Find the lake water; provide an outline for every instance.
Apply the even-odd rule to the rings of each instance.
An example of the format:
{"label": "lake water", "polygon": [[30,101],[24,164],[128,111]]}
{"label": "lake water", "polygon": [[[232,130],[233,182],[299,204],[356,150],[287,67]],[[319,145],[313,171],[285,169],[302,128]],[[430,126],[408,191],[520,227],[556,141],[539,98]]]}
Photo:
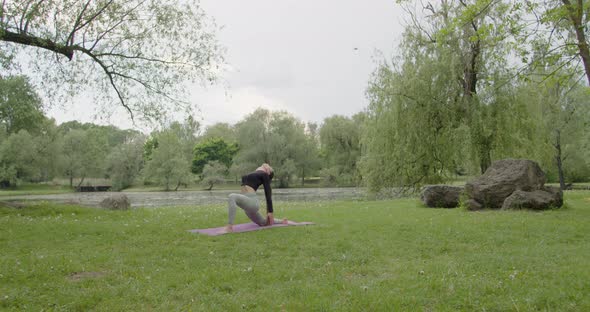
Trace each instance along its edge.
{"label": "lake water", "polygon": [[[132,207],[147,207],[180,206],[222,204],[227,203],[229,193],[239,193],[239,189],[235,191],[229,190],[211,191],[188,191],[166,192],[122,192],[129,198]],[[314,201],[337,200],[347,200],[364,199],[366,196],[366,190],[362,188],[293,188],[289,189],[273,189],[273,201],[277,202],[286,201]],[[112,193],[108,192],[90,192],[88,193],[74,193],[43,195],[1,196],[0,200],[22,200],[45,201],[77,204],[85,206],[98,206],[101,201]],[[258,191],[258,198],[264,202],[264,190]]]}

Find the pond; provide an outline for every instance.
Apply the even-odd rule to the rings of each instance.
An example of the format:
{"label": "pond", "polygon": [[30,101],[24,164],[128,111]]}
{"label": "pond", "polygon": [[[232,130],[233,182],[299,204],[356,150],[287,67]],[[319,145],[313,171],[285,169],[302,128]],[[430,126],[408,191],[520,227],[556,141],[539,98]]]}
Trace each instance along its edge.
{"label": "pond", "polygon": [[[166,192],[122,192],[129,198],[132,207],[152,207],[175,206],[208,205],[215,204],[226,204],[229,193],[235,193],[240,191],[228,190],[214,190],[212,191],[188,191]],[[273,189],[273,202],[290,201],[313,201],[336,200],[347,200],[364,199],[367,191],[363,188],[292,188],[288,189]],[[10,201],[27,200],[75,204],[86,206],[93,206],[98,207],[100,202],[112,193],[108,192],[90,192],[88,193],[72,193],[45,195],[34,195],[4,196],[0,199]],[[258,195],[259,200],[264,201],[264,192],[259,190]]]}

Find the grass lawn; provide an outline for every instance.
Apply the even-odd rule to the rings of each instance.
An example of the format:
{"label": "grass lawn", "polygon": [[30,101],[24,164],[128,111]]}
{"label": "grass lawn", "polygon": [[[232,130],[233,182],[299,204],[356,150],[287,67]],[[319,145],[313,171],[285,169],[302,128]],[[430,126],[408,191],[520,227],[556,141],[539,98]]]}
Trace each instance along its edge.
{"label": "grass lawn", "polygon": [[75,191],[68,186],[63,185],[35,184],[23,184],[14,189],[10,188],[6,189],[0,189],[0,200],[2,196],[9,196],[32,195],[45,195],[52,194],[71,193]]}
{"label": "grass lawn", "polygon": [[[469,212],[459,209],[424,209],[416,199],[380,201],[289,203],[277,203],[276,216],[286,216],[298,221],[315,221],[314,226],[282,228],[214,237],[188,233],[188,229],[223,225],[227,213],[222,206],[143,209],[116,211],[46,204],[22,209],[0,208],[0,310],[189,311],[240,311],[245,310],[284,311],[528,311],[535,310],[590,311],[590,191],[566,192],[566,208],[546,212],[506,211]],[[240,223],[247,219],[239,215]]]}

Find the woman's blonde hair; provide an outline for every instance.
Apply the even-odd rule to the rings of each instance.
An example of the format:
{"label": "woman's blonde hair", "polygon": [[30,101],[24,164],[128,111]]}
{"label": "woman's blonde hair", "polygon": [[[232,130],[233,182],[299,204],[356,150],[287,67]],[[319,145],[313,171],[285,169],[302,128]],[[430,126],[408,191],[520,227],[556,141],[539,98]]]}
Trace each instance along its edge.
{"label": "woman's blonde hair", "polygon": [[274,176],[274,171],[272,167],[267,163],[263,163],[261,166],[256,169],[256,171],[263,171],[267,173],[271,178],[271,180]]}

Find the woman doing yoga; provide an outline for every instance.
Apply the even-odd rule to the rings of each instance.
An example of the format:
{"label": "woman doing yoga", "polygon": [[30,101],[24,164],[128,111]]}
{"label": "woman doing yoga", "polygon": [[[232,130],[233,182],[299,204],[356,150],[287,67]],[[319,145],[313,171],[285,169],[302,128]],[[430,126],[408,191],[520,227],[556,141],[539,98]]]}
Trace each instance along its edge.
{"label": "woman doing yoga", "polygon": [[[233,225],[236,213],[237,207],[243,209],[249,219],[260,226],[264,226],[271,225],[275,223],[279,223],[288,224],[287,219],[280,220],[274,219],[271,189],[270,182],[274,175],[273,169],[268,164],[264,163],[253,172],[246,175],[242,176],[241,192],[239,194],[233,193],[229,195],[228,210],[228,223],[226,227],[227,232],[233,232]],[[260,205],[256,195],[256,191],[260,185],[263,185],[267,204],[267,215],[265,219],[259,212]]]}

